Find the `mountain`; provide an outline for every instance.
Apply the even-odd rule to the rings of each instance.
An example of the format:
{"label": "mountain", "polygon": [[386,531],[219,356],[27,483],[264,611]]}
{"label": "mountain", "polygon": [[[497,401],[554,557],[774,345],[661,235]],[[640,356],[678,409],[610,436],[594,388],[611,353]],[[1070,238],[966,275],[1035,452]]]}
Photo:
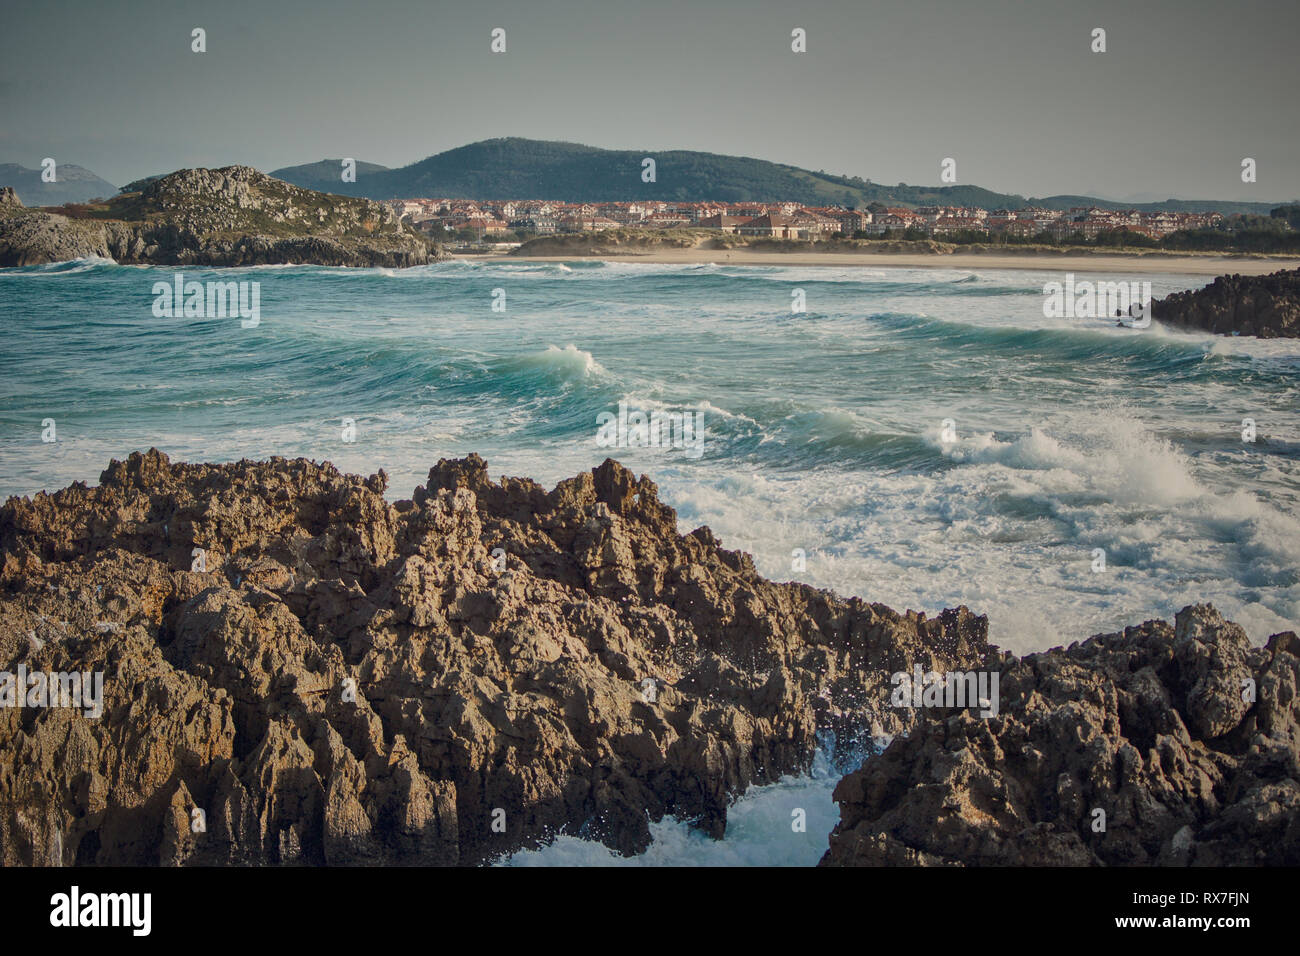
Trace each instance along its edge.
{"label": "mountain", "polygon": [[298,186],[324,192],[368,198],[400,198],[391,196],[371,197],[365,191],[368,178],[376,173],[389,171],[389,167],[356,160],[357,183],[342,182],[342,159],[324,159],[317,162],[282,168],[272,171],[269,175]]}
{"label": "mountain", "polygon": [[71,202],[84,202],[92,199],[112,196],[118,192],[117,187],[101,178],[89,170],[71,163],[60,163],[55,166],[56,181],[52,183],[42,182],[42,169],[29,169],[16,164],[0,164],[0,187],[12,186],[26,207],[60,205]]}
{"label": "mountain", "polygon": [[24,208],[10,189],[0,188],[0,266],[24,266],[91,257],[110,258],[120,263],[223,266],[290,263],[341,266],[405,267],[435,261],[439,247],[398,219],[389,207],[364,199],[343,197],[302,189],[241,165],[218,169],[185,169],[149,181],[141,191],[121,194],[99,203],[68,205],[59,213]]}
{"label": "mountain", "polygon": [[1042,208],[1067,210],[1071,208],[1093,206],[1103,209],[1135,209],[1148,212],[1219,212],[1226,215],[1241,213],[1268,216],[1271,210],[1283,204],[1275,202],[1241,202],[1214,200],[1167,199],[1162,201],[1140,202],[1130,202],[1102,199],[1081,195],[1059,195],[1043,198],[1032,198],[1025,201],[1029,204]]}
{"label": "mountain", "polygon": [[[320,177],[328,171],[331,192],[377,199],[429,197],[462,198],[543,198],[570,201],[604,201],[638,199],[679,200],[710,199],[730,202],[788,200],[811,205],[833,204],[856,205],[891,197],[895,191],[857,178],[839,177],[757,159],[693,151],[610,150],[569,143],[512,138],[486,140],[440,153],[404,167],[363,173],[359,164],[356,184],[338,182],[339,163],[331,160],[276,171],[271,174],[297,185],[325,189]],[[1002,196],[975,186],[907,187],[912,202],[939,201],[954,204],[1001,204]],[[642,182],[642,162],[648,156],[656,161],[656,182]]]}
{"label": "mountain", "polygon": [[[771,201],[786,200],[811,205],[864,206],[872,202],[906,206],[935,204],[1017,208],[1030,204],[1057,209],[1087,206],[1157,210],[1251,212],[1265,215],[1277,204],[1186,200],[1173,200],[1135,205],[1080,196],[1058,196],[1036,199],[996,192],[972,185],[933,186],[883,185],[858,177],[840,176],[752,158],[696,151],[611,150],[570,143],[513,138],[485,140],[449,150],[394,170],[358,162],[357,183],[340,182],[340,160],[329,160],[277,170],[270,174],[298,186],[377,200],[428,197],[473,199],[540,198],[564,201],[668,200]],[[656,161],[656,182],[642,182],[642,161],[649,156]]]}
{"label": "mountain", "polygon": [[135,180],[121,187],[119,191],[124,194],[126,193],[141,192],[151,183],[163,178],[167,174],[156,174]]}

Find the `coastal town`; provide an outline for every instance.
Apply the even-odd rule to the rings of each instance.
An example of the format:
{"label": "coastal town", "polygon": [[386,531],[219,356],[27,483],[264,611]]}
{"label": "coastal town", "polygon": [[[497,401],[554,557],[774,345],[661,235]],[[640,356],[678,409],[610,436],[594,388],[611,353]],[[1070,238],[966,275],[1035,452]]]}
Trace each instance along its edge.
{"label": "coastal town", "polygon": [[1157,240],[1176,231],[1214,228],[1224,221],[1220,213],[1156,212],[1081,207],[1061,211],[1032,207],[1013,210],[947,206],[889,207],[876,203],[861,209],[835,206],[810,207],[791,202],[757,203],[638,201],[585,203],[533,200],[479,201],[429,198],[386,201],[397,215],[433,237],[489,242],[563,233],[585,233],[619,229],[701,229],[753,238],[812,240],[835,238],[973,238],[983,236],[1027,241],[1039,238],[1059,242],[1075,238],[1091,240],[1105,233],[1129,233]]}

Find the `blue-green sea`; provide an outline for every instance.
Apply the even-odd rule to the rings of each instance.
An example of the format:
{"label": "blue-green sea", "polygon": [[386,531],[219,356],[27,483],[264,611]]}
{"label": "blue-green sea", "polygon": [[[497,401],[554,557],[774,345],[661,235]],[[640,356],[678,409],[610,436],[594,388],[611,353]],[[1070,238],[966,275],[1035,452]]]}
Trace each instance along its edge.
{"label": "blue-green sea", "polygon": [[[26,495],[97,477],[110,458],[155,445],[176,459],[220,461],[281,455],[326,459],[351,472],[388,471],[391,496],[406,497],[439,458],[480,452],[494,474],[528,475],[548,485],[611,456],[656,479],[685,531],[706,523],[729,545],[751,550],[762,573],[929,612],[962,602],[991,617],[991,638],[1020,653],[1171,613],[1192,600],[1211,600],[1260,642],[1276,630],[1300,628],[1300,343],[1117,328],[1113,320],[1050,319],[1043,316],[1043,284],[1063,276],[1047,272],[459,260],[406,270],[282,266],[232,270],[157,269],[84,261],[0,271],[4,343],[0,364],[0,494]],[[238,318],[156,318],[154,282],[172,282],[178,270],[189,280],[259,282],[260,323],[245,329]],[[597,446],[597,415],[633,410],[701,413],[704,454],[693,458],[683,449]],[[1210,277],[1148,276],[1154,296],[1203,284]],[[43,420],[55,419],[56,442],[42,442]],[[1246,418],[1256,422],[1256,442],[1241,440]],[[795,289],[803,290],[806,312],[790,309]],[[1105,571],[1095,571],[1094,549],[1105,550]]]}

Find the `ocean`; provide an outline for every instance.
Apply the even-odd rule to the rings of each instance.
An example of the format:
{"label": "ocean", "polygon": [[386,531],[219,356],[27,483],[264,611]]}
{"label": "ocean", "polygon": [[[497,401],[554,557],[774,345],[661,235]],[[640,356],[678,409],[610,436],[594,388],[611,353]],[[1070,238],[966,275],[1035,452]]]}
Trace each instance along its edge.
{"label": "ocean", "polygon": [[[781,267],[460,260],[406,270],[281,266],[231,270],[184,270],[187,280],[260,283],[260,320],[155,317],[153,283],[172,281],[177,270],[83,261],[0,271],[0,308],[7,320],[0,366],[0,495],[27,495],[97,478],[109,459],[156,446],[178,461],[307,456],[359,474],[387,470],[391,498],[408,497],[438,458],[480,453],[494,475],[524,475],[548,486],[612,456],[655,479],[685,532],[705,523],[730,547],[751,551],[760,573],[927,613],[963,603],[990,618],[990,640],[1016,653],[1042,650],[1210,601],[1260,644],[1276,631],[1300,628],[1300,344],[1117,327],[1113,319],[1045,318],[1043,287],[1062,272],[840,267]],[[601,447],[597,416],[620,410],[693,414],[704,430],[700,447]],[[805,799],[819,857],[834,816],[829,773],[754,789],[741,800],[742,814],[785,813],[788,799]],[[749,859],[742,837],[713,850],[669,820],[644,860]],[[597,861],[606,850],[572,835],[510,862]],[[1149,281],[1155,296],[1206,284],[1212,276],[1108,276]],[[806,862],[811,849],[750,847],[771,862]],[[798,289],[807,311],[792,312]]]}

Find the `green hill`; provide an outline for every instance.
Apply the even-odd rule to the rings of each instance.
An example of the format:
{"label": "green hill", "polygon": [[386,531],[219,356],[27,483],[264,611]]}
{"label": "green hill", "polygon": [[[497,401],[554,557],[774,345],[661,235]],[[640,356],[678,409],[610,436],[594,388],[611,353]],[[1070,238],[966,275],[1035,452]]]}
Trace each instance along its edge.
{"label": "green hill", "polygon": [[316,162],[274,170],[269,175],[298,186],[318,191],[364,198],[407,198],[394,196],[372,197],[366,191],[369,177],[376,173],[389,171],[389,167],[356,160],[357,183],[346,183],[342,181],[342,159],[324,159]]}
{"label": "green hill", "polygon": [[[1278,203],[1247,203],[1183,201],[1129,205],[1075,196],[1028,199],[971,185],[933,186],[883,185],[855,176],[841,176],[757,159],[686,150],[610,150],[570,143],[501,137],[452,149],[400,168],[388,169],[358,162],[357,183],[339,182],[340,161],[330,160],[276,170],[271,175],[303,187],[374,199],[435,197],[473,199],[546,199],[566,201],[667,200],[792,201],[807,205],[864,206],[872,202],[906,206],[935,204],[1017,208],[1030,204],[1062,209],[1087,205],[1111,208],[1206,210],[1267,214]],[[642,161],[649,156],[656,161],[656,182],[642,182]]]}
{"label": "green hill", "polygon": [[[339,161],[329,160],[277,170],[270,174],[296,185],[374,199],[436,197],[476,199],[497,198],[541,198],[574,201],[595,201],[645,199],[674,200],[765,201],[788,200],[811,205],[863,205],[875,200],[997,205],[1007,197],[972,186],[924,187],[886,188],[858,178],[842,177],[757,159],[694,151],[609,150],[568,143],[515,138],[486,140],[443,152],[401,168],[364,170],[359,162],[356,184],[339,182]],[[656,161],[656,182],[642,182],[642,161],[648,156]]]}

